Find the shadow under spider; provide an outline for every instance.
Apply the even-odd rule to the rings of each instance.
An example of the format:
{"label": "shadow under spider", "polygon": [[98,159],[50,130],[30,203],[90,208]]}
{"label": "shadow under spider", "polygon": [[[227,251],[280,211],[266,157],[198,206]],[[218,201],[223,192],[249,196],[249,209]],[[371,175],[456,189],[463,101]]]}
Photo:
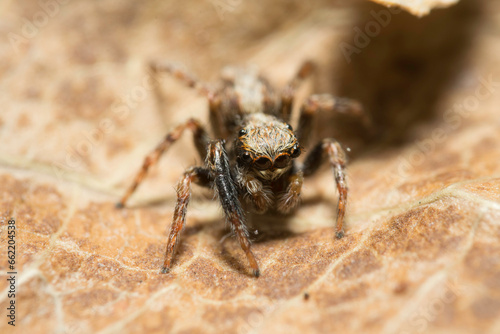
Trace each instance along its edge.
{"label": "shadow under spider", "polygon": [[[244,255],[233,233],[230,228],[224,221],[224,217],[222,217],[210,220],[198,219],[188,222],[181,235],[181,242],[172,263],[174,267],[180,255],[188,250],[184,244],[188,237],[196,236],[203,232],[213,237],[217,242],[213,249],[211,254],[238,272],[253,278],[253,274],[249,271]],[[252,244],[264,243],[277,240],[284,240],[298,236],[302,234],[294,232],[289,228],[289,221],[296,213],[300,208],[287,215],[276,213],[267,213],[263,215],[247,212],[247,226]],[[301,207],[315,205],[327,200],[323,197],[318,195],[303,201]],[[140,207],[151,206],[164,205],[164,200],[159,200],[139,205]],[[332,219],[332,229],[335,225],[335,221]],[[331,208],[333,213],[335,208]]]}
{"label": "shadow under spider", "polygon": [[[269,241],[286,239],[298,235],[289,229],[288,224],[288,220],[292,215],[285,216],[276,214],[268,214],[262,215],[247,213],[247,224],[252,244],[264,243]],[[220,251],[216,253],[218,258],[237,271],[250,277],[253,277],[252,273],[248,271],[246,260],[232,232],[226,225],[226,228],[221,228],[218,232],[217,237],[219,241]]]}

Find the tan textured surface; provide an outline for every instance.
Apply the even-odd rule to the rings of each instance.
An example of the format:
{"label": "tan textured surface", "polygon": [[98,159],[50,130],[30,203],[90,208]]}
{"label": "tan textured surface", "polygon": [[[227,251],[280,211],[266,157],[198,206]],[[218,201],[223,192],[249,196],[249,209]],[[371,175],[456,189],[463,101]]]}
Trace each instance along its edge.
{"label": "tan textured surface", "polygon": [[[499,6],[468,0],[448,9],[436,11],[420,20],[405,13],[392,15],[391,22],[347,63],[339,47],[340,41],[354,43],[353,27],[364,27],[372,12],[384,9],[375,5],[360,5],[353,8],[327,2],[294,2],[285,14],[283,2],[243,1],[220,17],[209,1],[193,1],[174,6],[158,0],[147,5],[124,1],[71,1],[60,7],[37,32],[14,47],[4,39],[0,47],[0,211],[3,219],[14,215],[18,225],[18,319],[16,333],[131,333],[135,332],[170,333],[315,333],[380,331],[385,333],[500,332],[500,117],[500,83],[485,90],[481,80],[500,81],[500,32]],[[210,194],[196,189],[173,273],[158,275],[175,198],[173,187],[182,170],[196,161],[194,149],[187,135],[155,168],[124,210],[116,211],[113,206],[148,152],[171,126],[191,115],[206,118],[205,102],[170,79],[162,79],[159,99],[144,85],[146,61],[161,58],[182,62],[201,78],[214,79],[225,64],[256,64],[278,85],[283,85],[304,58],[314,58],[321,70],[306,90],[337,92],[361,99],[373,115],[380,133],[370,145],[346,136],[342,141],[354,148],[349,173],[350,195],[345,239],[333,239],[334,204],[337,197],[330,172],[325,171],[305,184],[303,207],[285,222],[272,216],[255,222],[254,250],[263,271],[259,280],[248,275],[248,265],[234,238],[228,238],[219,211]],[[10,31],[22,37],[23,17],[30,20],[41,10],[36,2],[1,2],[0,34],[7,37]],[[6,269],[5,223],[2,219],[0,265],[2,275]],[[454,104],[473,103],[478,88],[482,97],[470,112],[461,107],[443,117]],[[0,309],[6,310],[6,280],[0,280]],[[2,311],[0,332],[10,332]],[[129,103],[122,102],[131,94],[139,94]],[[110,126],[104,133],[95,131],[106,124]],[[322,133],[334,131],[326,126]]]}

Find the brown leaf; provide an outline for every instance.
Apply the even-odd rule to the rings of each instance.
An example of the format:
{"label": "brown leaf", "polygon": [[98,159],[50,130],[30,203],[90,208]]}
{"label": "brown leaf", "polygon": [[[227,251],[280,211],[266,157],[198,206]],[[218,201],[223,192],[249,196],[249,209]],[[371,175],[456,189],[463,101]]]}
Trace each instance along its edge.
{"label": "brown leaf", "polygon": [[[498,332],[500,328],[500,139],[498,70],[500,53],[498,3],[467,0],[447,9],[437,10],[421,19],[370,3],[338,4],[327,1],[300,2],[194,1],[183,2],[85,1],[55,2],[2,2],[0,31],[6,38],[0,46],[1,99],[0,146],[1,273],[8,272],[7,227],[10,216],[16,219],[16,330],[22,333],[205,333],[458,332]],[[256,65],[277,86],[282,87],[306,58],[316,61],[319,70],[299,95],[328,92],[361,100],[376,124],[372,134],[360,129],[356,121],[320,114],[317,137],[334,136],[352,149],[347,178],[350,189],[345,238],[334,239],[336,189],[331,172],[327,169],[304,184],[303,205],[290,217],[252,217],[253,249],[263,273],[259,279],[251,277],[245,256],[234,238],[228,238],[220,210],[211,193],[195,187],[180,245],[171,274],[159,275],[175,198],[174,184],[185,168],[198,162],[189,134],[183,137],[149,174],[124,210],[113,207],[142,163],[142,159],[173,126],[191,116],[207,121],[207,101],[169,77],[152,84],[146,65],[152,58],[181,62],[202,80],[214,81],[224,65]],[[1,333],[14,331],[6,320],[9,284],[4,278],[0,283]],[[372,15],[388,15],[384,25]]]}

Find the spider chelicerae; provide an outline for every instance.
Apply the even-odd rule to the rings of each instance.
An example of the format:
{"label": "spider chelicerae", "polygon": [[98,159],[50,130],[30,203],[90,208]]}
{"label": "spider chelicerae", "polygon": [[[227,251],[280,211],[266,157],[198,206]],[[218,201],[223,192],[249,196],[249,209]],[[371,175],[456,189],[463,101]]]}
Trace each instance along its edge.
{"label": "spider chelicerae", "polygon": [[370,123],[359,102],[345,98],[337,98],[327,94],[309,96],[301,107],[296,132],[289,123],[293,108],[295,92],[303,81],[313,72],[314,64],[309,61],[303,63],[296,75],[281,92],[277,93],[265,78],[248,69],[232,69],[224,71],[217,89],[200,82],[179,67],[168,63],[151,63],[153,73],[169,73],[208,98],[210,124],[214,140],[199,121],[192,118],[174,128],[145,159],[141,169],[117,206],[122,208],[144,178],[147,172],[183,133],[187,129],[192,130],[195,146],[199,155],[205,162],[204,166],[191,167],[185,171],[177,186],[177,201],[168,238],[164,263],[161,272],[166,274],[170,269],[185,221],[192,183],[214,189],[222,207],[227,222],[231,227],[247,257],[254,276],[260,276],[258,263],[252,251],[246,224],[245,211],[252,210],[260,214],[270,210],[288,214],[299,205],[302,185],[305,178],[314,174],[324,162],[331,165],[339,194],[336,233],[337,239],[344,236],[343,226],[348,192],[345,175],[346,155],[339,142],[332,138],[323,139],[311,147],[303,162],[299,164],[295,159],[301,155],[302,149],[309,146],[308,140],[313,129],[313,120],[316,113],[321,110],[359,116],[366,126]]}

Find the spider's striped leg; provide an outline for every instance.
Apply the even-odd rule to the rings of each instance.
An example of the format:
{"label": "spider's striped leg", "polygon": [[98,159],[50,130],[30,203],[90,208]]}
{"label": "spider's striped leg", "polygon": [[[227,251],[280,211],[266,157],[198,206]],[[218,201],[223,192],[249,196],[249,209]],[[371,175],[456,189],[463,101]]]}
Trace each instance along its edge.
{"label": "spider's striped leg", "polygon": [[309,176],[318,170],[318,169],[324,162],[328,161],[333,170],[336,183],[339,194],[336,234],[337,238],[342,238],[344,234],[343,224],[347,202],[348,189],[345,177],[345,167],[347,160],[346,154],[339,143],[336,140],[328,138],[321,141],[314,147],[306,158],[303,165],[303,170],[304,176]]}
{"label": "spider's striped leg", "polygon": [[186,170],[186,171],[180,180],[177,186],[177,201],[174,213],[167,244],[165,258],[163,266],[161,270],[162,273],[166,273],[170,270],[173,258],[180,240],[180,234],[185,225],[185,220],[187,209],[191,194],[191,183],[193,182],[199,185],[207,187],[211,186],[210,172],[208,169],[199,167],[193,167]]}
{"label": "spider's striped leg", "polygon": [[189,119],[189,120],[178,126],[173,130],[167,134],[165,138],[160,143],[150,154],[146,156],[141,169],[137,174],[133,182],[119,202],[115,205],[119,208],[123,208],[128,199],[136,189],[146,175],[149,168],[153,165],[157,163],[162,154],[169,150],[172,144],[179,139],[186,128],[188,128],[193,132],[194,142],[200,156],[205,160],[206,154],[206,149],[210,140],[208,135],[204,128],[201,126],[200,122],[194,119]]}
{"label": "spider's striped leg", "polygon": [[258,277],[260,274],[258,264],[251,250],[251,245],[248,236],[248,232],[245,223],[245,215],[238,197],[238,190],[231,174],[228,156],[224,148],[222,139],[210,142],[206,163],[211,172],[211,176],[217,194],[224,212],[227,221],[236,235],[241,247],[245,253],[251,267],[254,276]]}
{"label": "spider's striped leg", "polygon": [[196,89],[200,94],[207,96],[212,92],[207,86],[207,85],[199,81],[196,77],[192,75],[181,66],[173,63],[167,62],[162,62],[154,61],[149,64],[152,71],[156,74],[162,73],[163,72],[171,75],[183,83],[188,87]]}

